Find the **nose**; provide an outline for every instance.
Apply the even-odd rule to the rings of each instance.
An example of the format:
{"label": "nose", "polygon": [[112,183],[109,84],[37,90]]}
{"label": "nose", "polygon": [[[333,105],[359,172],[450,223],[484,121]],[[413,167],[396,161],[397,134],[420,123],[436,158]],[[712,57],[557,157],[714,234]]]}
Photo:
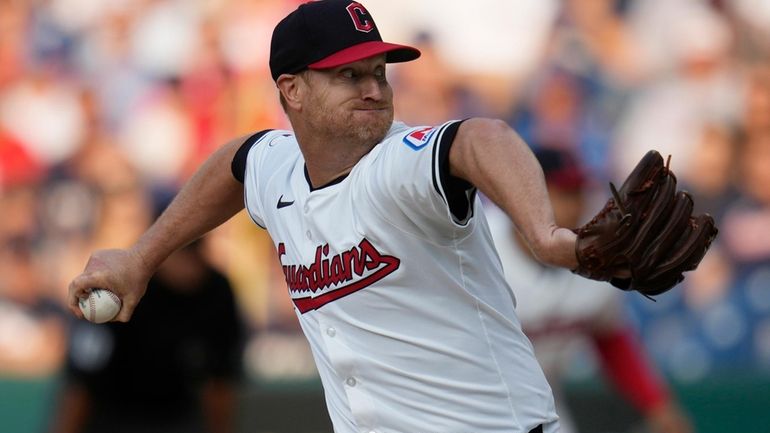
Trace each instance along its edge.
{"label": "nose", "polygon": [[365,100],[378,101],[382,100],[384,97],[384,91],[383,86],[386,86],[388,84],[380,82],[377,78],[371,76],[361,80],[360,84],[361,92],[361,98]]}

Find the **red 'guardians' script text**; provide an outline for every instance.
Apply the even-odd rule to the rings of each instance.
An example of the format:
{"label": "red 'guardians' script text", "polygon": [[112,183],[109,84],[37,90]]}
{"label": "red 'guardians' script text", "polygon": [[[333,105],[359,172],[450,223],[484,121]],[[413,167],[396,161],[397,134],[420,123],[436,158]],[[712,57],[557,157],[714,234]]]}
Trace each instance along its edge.
{"label": "red 'guardians' script text", "polygon": [[[301,313],[317,309],[328,303],[367,287],[398,269],[400,262],[399,258],[382,254],[365,238],[360,243],[348,250],[329,258],[329,244],[317,247],[313,263],[309,265],[281,265],[295,305]],[[286,254],[285,243],[279,243],[278,248],[279,260]],[[331,287],[333,288],[320,295],[313,296],[318,292]],[[302,297],[308,290],[313,294]]]}

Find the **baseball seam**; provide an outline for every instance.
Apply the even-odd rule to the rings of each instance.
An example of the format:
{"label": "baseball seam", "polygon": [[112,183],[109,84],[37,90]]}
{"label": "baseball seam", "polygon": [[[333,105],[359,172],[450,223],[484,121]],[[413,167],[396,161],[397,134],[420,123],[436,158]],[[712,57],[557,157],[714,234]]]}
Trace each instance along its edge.
{"label": "baseball seam", "polygon": [[118,305],[120,306],[121,304],[120,298],[114,293],[110,291],[111,292],[107,292],[109,297]]}
{"label": "baseball seam", "polygon": [[118,296],[114,293],[110,291],[107,291],[108,295],[115,303],[118,309],[113,318],[117,316],[122,308],[122,302]]}
{"label": "baseball seam", "polygon": [[94,299],[92,295],[88,297],[89,305],[89,310],[90,316],[89,320],[93,322],[96,320],[96,304]]}

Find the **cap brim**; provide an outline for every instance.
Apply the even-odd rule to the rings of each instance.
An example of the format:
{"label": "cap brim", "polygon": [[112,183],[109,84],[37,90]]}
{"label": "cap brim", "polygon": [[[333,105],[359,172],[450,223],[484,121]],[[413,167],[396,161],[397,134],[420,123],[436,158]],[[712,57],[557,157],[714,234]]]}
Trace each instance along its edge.
{"label": "cap brim", "polygon": [[333,68],[381,54],[386,54],[386,63],[393,63],[405,62],[417,59],[421,54],[419,50],[408,46],[378,41],[369,41],[346,48],[309,65],[308,68],[313,69],[324,69]]}

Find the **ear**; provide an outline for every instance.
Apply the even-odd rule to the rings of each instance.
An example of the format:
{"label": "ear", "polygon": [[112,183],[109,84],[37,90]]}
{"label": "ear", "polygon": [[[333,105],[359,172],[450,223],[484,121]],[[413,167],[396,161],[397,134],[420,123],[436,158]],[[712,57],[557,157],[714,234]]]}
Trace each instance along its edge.
{"label": "ear", "polygon": [[283,74],[277,79],[276,84],[286,104],[287,108],[291,108],[296,111],[300,110],[302,105],[301,96],[303,94],[302,89],[303,83],[299,75],[287,74]]}

